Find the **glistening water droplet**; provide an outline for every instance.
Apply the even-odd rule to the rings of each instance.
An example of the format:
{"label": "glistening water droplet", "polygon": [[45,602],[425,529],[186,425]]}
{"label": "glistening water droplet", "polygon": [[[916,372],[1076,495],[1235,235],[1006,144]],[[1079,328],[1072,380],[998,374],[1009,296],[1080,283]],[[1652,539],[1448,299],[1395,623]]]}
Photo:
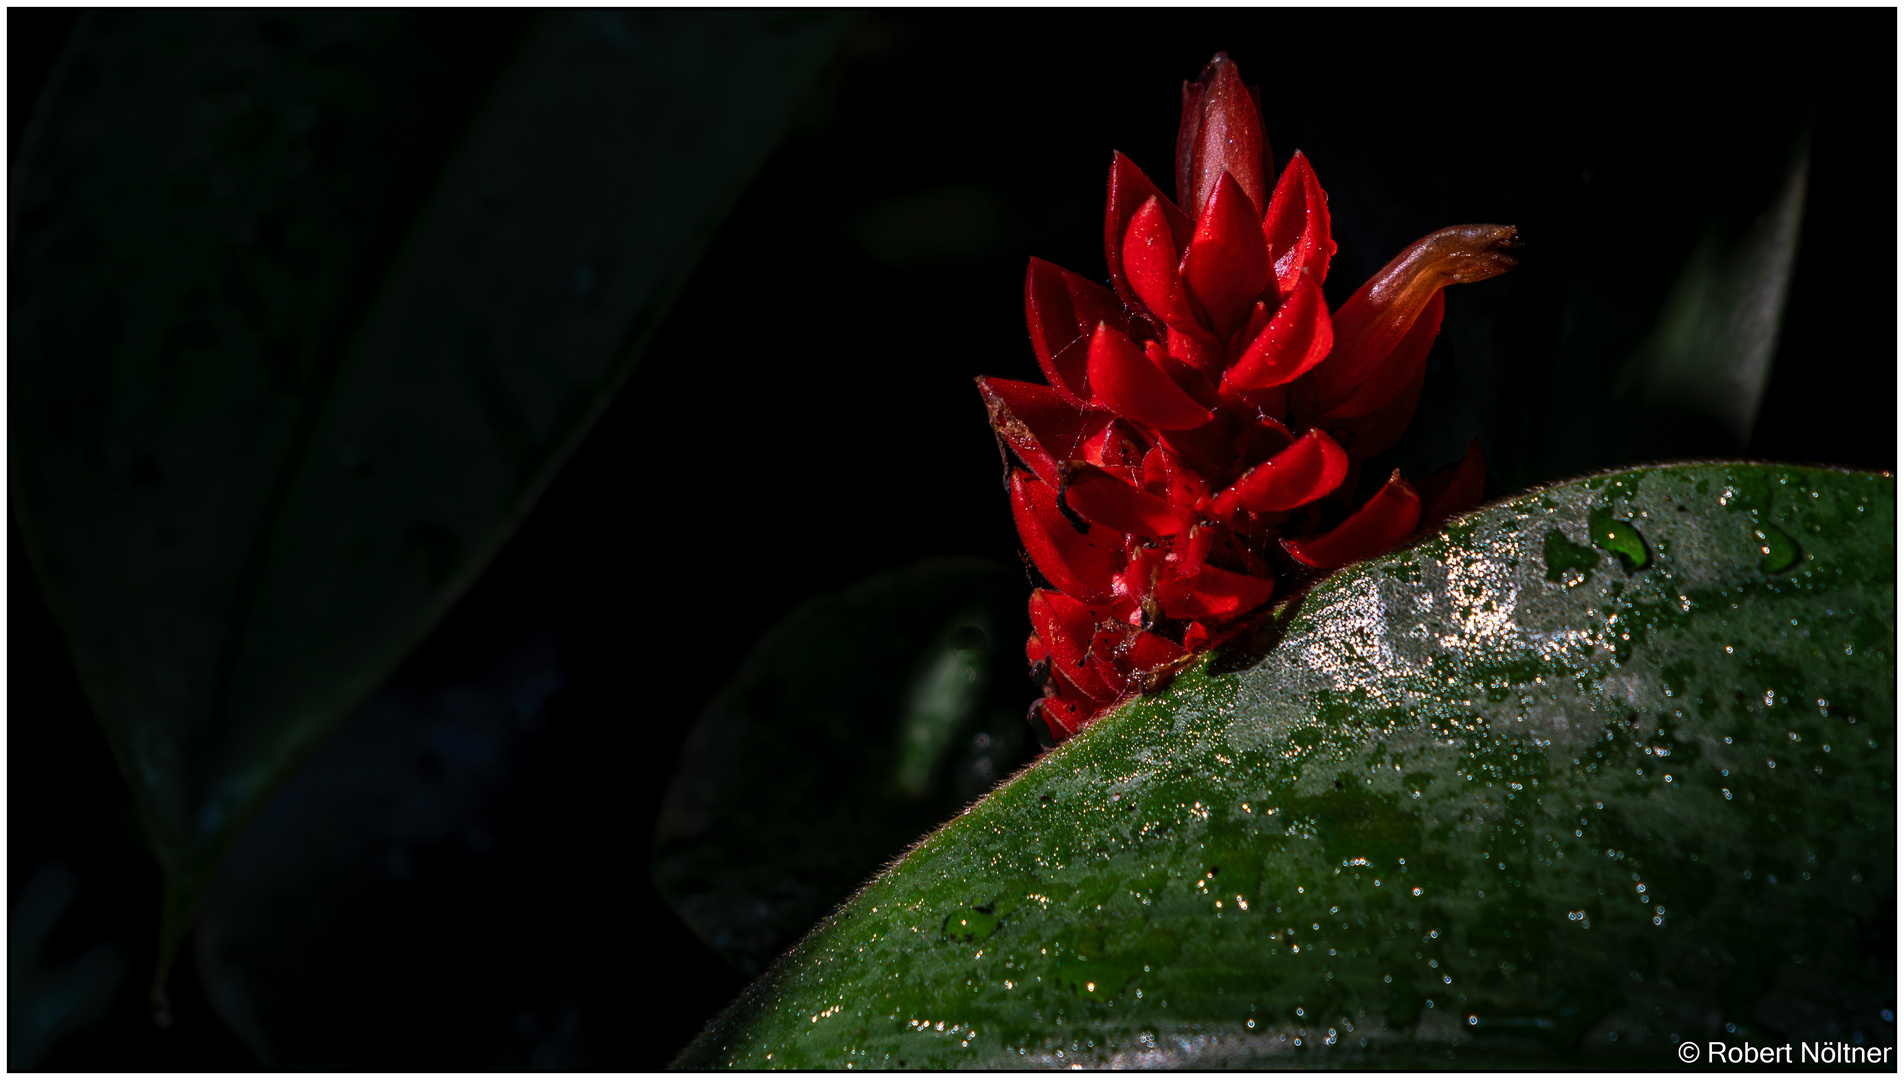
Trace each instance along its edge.
{"label": "glistening water droplet", "polygon": [[1798,562],[1803,551],[1792,537],[1775,525],[1764,523],[1753,528],[1753,537],[1758,542],[1761,559],[1759,565],[1761,572],[1768,574],[1777,574],[1790,568]]}
{"label": "glistening water droplet", "polygon": [[1603,507],[1592,510],[1589,515],[1589,535],[1593,544],[1617,556],[1628,573],[1644,569],[1650,562],[1650,552],[1642,536],[1631,523],[1613,518],[1610,508]]}

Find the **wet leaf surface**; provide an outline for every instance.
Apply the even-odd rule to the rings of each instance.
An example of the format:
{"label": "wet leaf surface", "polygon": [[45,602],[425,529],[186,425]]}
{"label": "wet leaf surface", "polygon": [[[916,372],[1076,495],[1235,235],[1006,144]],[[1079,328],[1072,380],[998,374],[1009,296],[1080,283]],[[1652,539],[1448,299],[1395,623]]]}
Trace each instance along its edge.
{"label": "wet leaf surface", "polygon": [[498,21],[466,41],[421,14],[345,12],[108,13],[80,22],[23,142],[14,174],[13,491],[19,527],[96,715],[107,730],[168,873],[166,943],[175,945],[216,856],[270,791],[344,714],[367,697],[487,562],[629,370],[713,228],[762,161],[837,35],[838,19],[789,13],[583,13]]}
{"label": "wet leaf surface", "polygon": [[[1891,477],[1792,467],[1713,464],[1630,470],[1537,490],[1455,521],[1415,547],[1333,575],[1265,622],[1248,646],[1215,657],[1059,748],[927,840],[804,939],[685,1052],[680,1064],[750,1067],[1377,1066],[1663,1067],[1680,1039],[1892,1043],[1895,976],[1894,483]],[[1651,555],[1630,571],[1592,543],[1596,511],[1628,524]],[[1803,554],[1782,574],[1762,570],[1766,526],[1794,537]],[[1550,576],[1554,554],[1595,563]]]}

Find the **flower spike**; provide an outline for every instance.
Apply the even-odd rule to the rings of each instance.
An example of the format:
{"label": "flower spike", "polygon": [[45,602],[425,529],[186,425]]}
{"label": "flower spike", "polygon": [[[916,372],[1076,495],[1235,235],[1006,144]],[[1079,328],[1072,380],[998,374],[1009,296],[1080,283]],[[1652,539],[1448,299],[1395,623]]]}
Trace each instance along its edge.
{"label": "flower spike", "polygon": [[1051,586],[1032,592],[1026,657],[1045,694],[1028,715],[1060,739],[1076,734],[1119,701],[1154,688],[1192,657],[1240,634],[1285,583],[1377,555],[1479,501],[1486,474],[1478,443],[1459,464],[1430,475],[1419,492],[1396,472],[1364,503],[1354,503],[1363,462],[1398,441],[1418,404],[1448,284],[1482,280],[1511,268],[1518,234],[1509,226],[1459,226],[1432,234],[1406,249],[1331,316],[1321,292],[1334,252],[1327,198],[1308,159],[1299,152],[1275,179],[1257,96],[1223,53],[1184,89],[1172,202],[1123,154],[1113,154],[1103,233],[1111,290],[1036,258],[1028,266],[1024,301],[1033,350],[1050,386],[983,377],[977,383],[1006,460],[1011,511],[1030,562]]}

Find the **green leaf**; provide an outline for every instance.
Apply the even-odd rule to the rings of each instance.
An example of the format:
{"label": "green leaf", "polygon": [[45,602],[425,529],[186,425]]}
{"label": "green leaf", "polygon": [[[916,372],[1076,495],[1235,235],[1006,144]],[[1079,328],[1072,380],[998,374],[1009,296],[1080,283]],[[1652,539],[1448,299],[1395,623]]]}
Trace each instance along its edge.
{"label": "green leaf", "polygon": [[1028,629],[1024,574],[980,559],[933,559],[878,575],[800,606],[760,640],[733,680],[705,708],[690,731],[657,824],[653,876],[659,892],[696,933],[740,969],[756,973],[830,909],[933,826],[952,816],[1031,756],[1023,646]]}
{"label": "green leaf", "polygon": [[[1510,484],[1669,457],[1727,457],[1744,453],[1752,437],[1779,345],[1804,222],[1811,156],[1808,108],[1790,99],[1747,124],[1693,133],[1663,157],[1645,154],[1582,185],[1572,217],[1558,326],[1550,359],[1494,362],[1546,370],[1527,378],[1501,374],[1494,383],[1466,375],[1474,397],[1483,385],[1508,387],[1501,414],[1521,429],[1491,464]],[[1447,426],[1445,412],[1424,401],[1422,439]],[[1439,436],[1444,461],[1466,428]],[[1498,292],[1485,303],[1508,303]]]}
{"label": "green leaf", "polygon": [[[419,641],[507,537],[633,364],[708,237],[782,132],[796,99],[830,52],[842,20],[796,13],[579,12],[546,16],[530,30],[400,12],[204,12],[99,14],[80,23],[37,110],[13,173],[12,492],[24,539],[94,710],[114,745],[167,873],[164,955],[172,955],[216,856],[276,784]],[[629,497],[655,499],[654,477],[637,477]]]}
{"label": "green leaf", "polygon": [[1717,224],[1709,226],[1677,276],[1650,335],[1629,360],[1622,378],[1637,382],[1643,408],[1679,408],[1714,420],[1743,447],[1750,442],[1776,351],[1799,241],[1809,169],[1809,131],[1804,132],[1789,157],[1777,193],[1750,218],[1741,236],[1731,237]]}
{"label": "green leaf", "polygon": [[[1335,574],[1274,614],[1244,647],[1212,658],[1058,748],[917,847],[822,924],[714,1023],[677,1063],[747,1067],[1342,1066],[1665,1066],[1681,1038],[1890,1042],[1895,898],[1893,479],[1870,474],[1717,463],[1618,472],[1535,491],[1460,519],[1417,546]],[[1550,533],[1592,553],[1588,519],[1603,508],[1643,537],[1651,561],[1629,574],[1601,554],[1595,573],[1547,577]],[[1792,536],[1803,553],[1781,574],[1762,572],[1764,525]]]}

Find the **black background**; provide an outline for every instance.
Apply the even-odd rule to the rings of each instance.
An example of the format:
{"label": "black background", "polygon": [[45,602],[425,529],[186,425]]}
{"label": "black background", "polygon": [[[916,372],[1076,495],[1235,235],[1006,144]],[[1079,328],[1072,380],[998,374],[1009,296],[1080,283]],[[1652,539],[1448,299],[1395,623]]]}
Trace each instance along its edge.
{"label": "black background", "polygon": [[[1696,208],[1701,165],[1745,145],[1759,127],[1814,116],[1811,181],[1786,326],[1748,457],[1886,469],[1895,467],[1895,12],[1158,12],[872,12],[861,18],[625,388],[494,564],[407,665],[404,679],[473,673],[541,627],[559,639],[568,683],[490,814],[495,843],[483,854],[448,846],[378,910],[353,916],[366,959],[351,1026],[336,1037],[359,1067],[658,1067],[745,983],[675,920],[648,884],[648,837],[687,724],[755,638],[805,597],[929,555],[971,553],[1013,561],[1016,545],[973,375],[1038,379],[1021,320],[1023,261],[1032,253],[1101,278],[1100,200],[1111,149],[1123,149],[1168,190],[1180,82],[1226,48],[1261,94],[1278,165],[1300,146],[1329,190],[1340,246],[1327,289],[1333,305],[1410,240],[1446,223],[1516,223],[1528,243],[1524,265],[1506,278],[1452,293],[1414,453],[1428,459],[1481,434],[1497,491],[1650,456],[1642,443],[1552,447],[1544,438],[1571,406],[1570,373],[1556,362],[1573,272],[1615,244],[1671,264],[1687,236],[1608,234],[1592,216],[1596,184]],[[53,961],[106,939],[131,960],[108,1018],[61,1043],[44,1065],[57,1069],[255,1068],[256,1061],[209,1009],[188,954],[172,978],[175,1023],[155,1028],[143,994],[155,947],[160,877],[11,527],[9,534],[9,872],[13,894],[51,859],[76,871],[79,896],[49,945]],[[10,148],[73,20],[71,12],[10,10]]]}

